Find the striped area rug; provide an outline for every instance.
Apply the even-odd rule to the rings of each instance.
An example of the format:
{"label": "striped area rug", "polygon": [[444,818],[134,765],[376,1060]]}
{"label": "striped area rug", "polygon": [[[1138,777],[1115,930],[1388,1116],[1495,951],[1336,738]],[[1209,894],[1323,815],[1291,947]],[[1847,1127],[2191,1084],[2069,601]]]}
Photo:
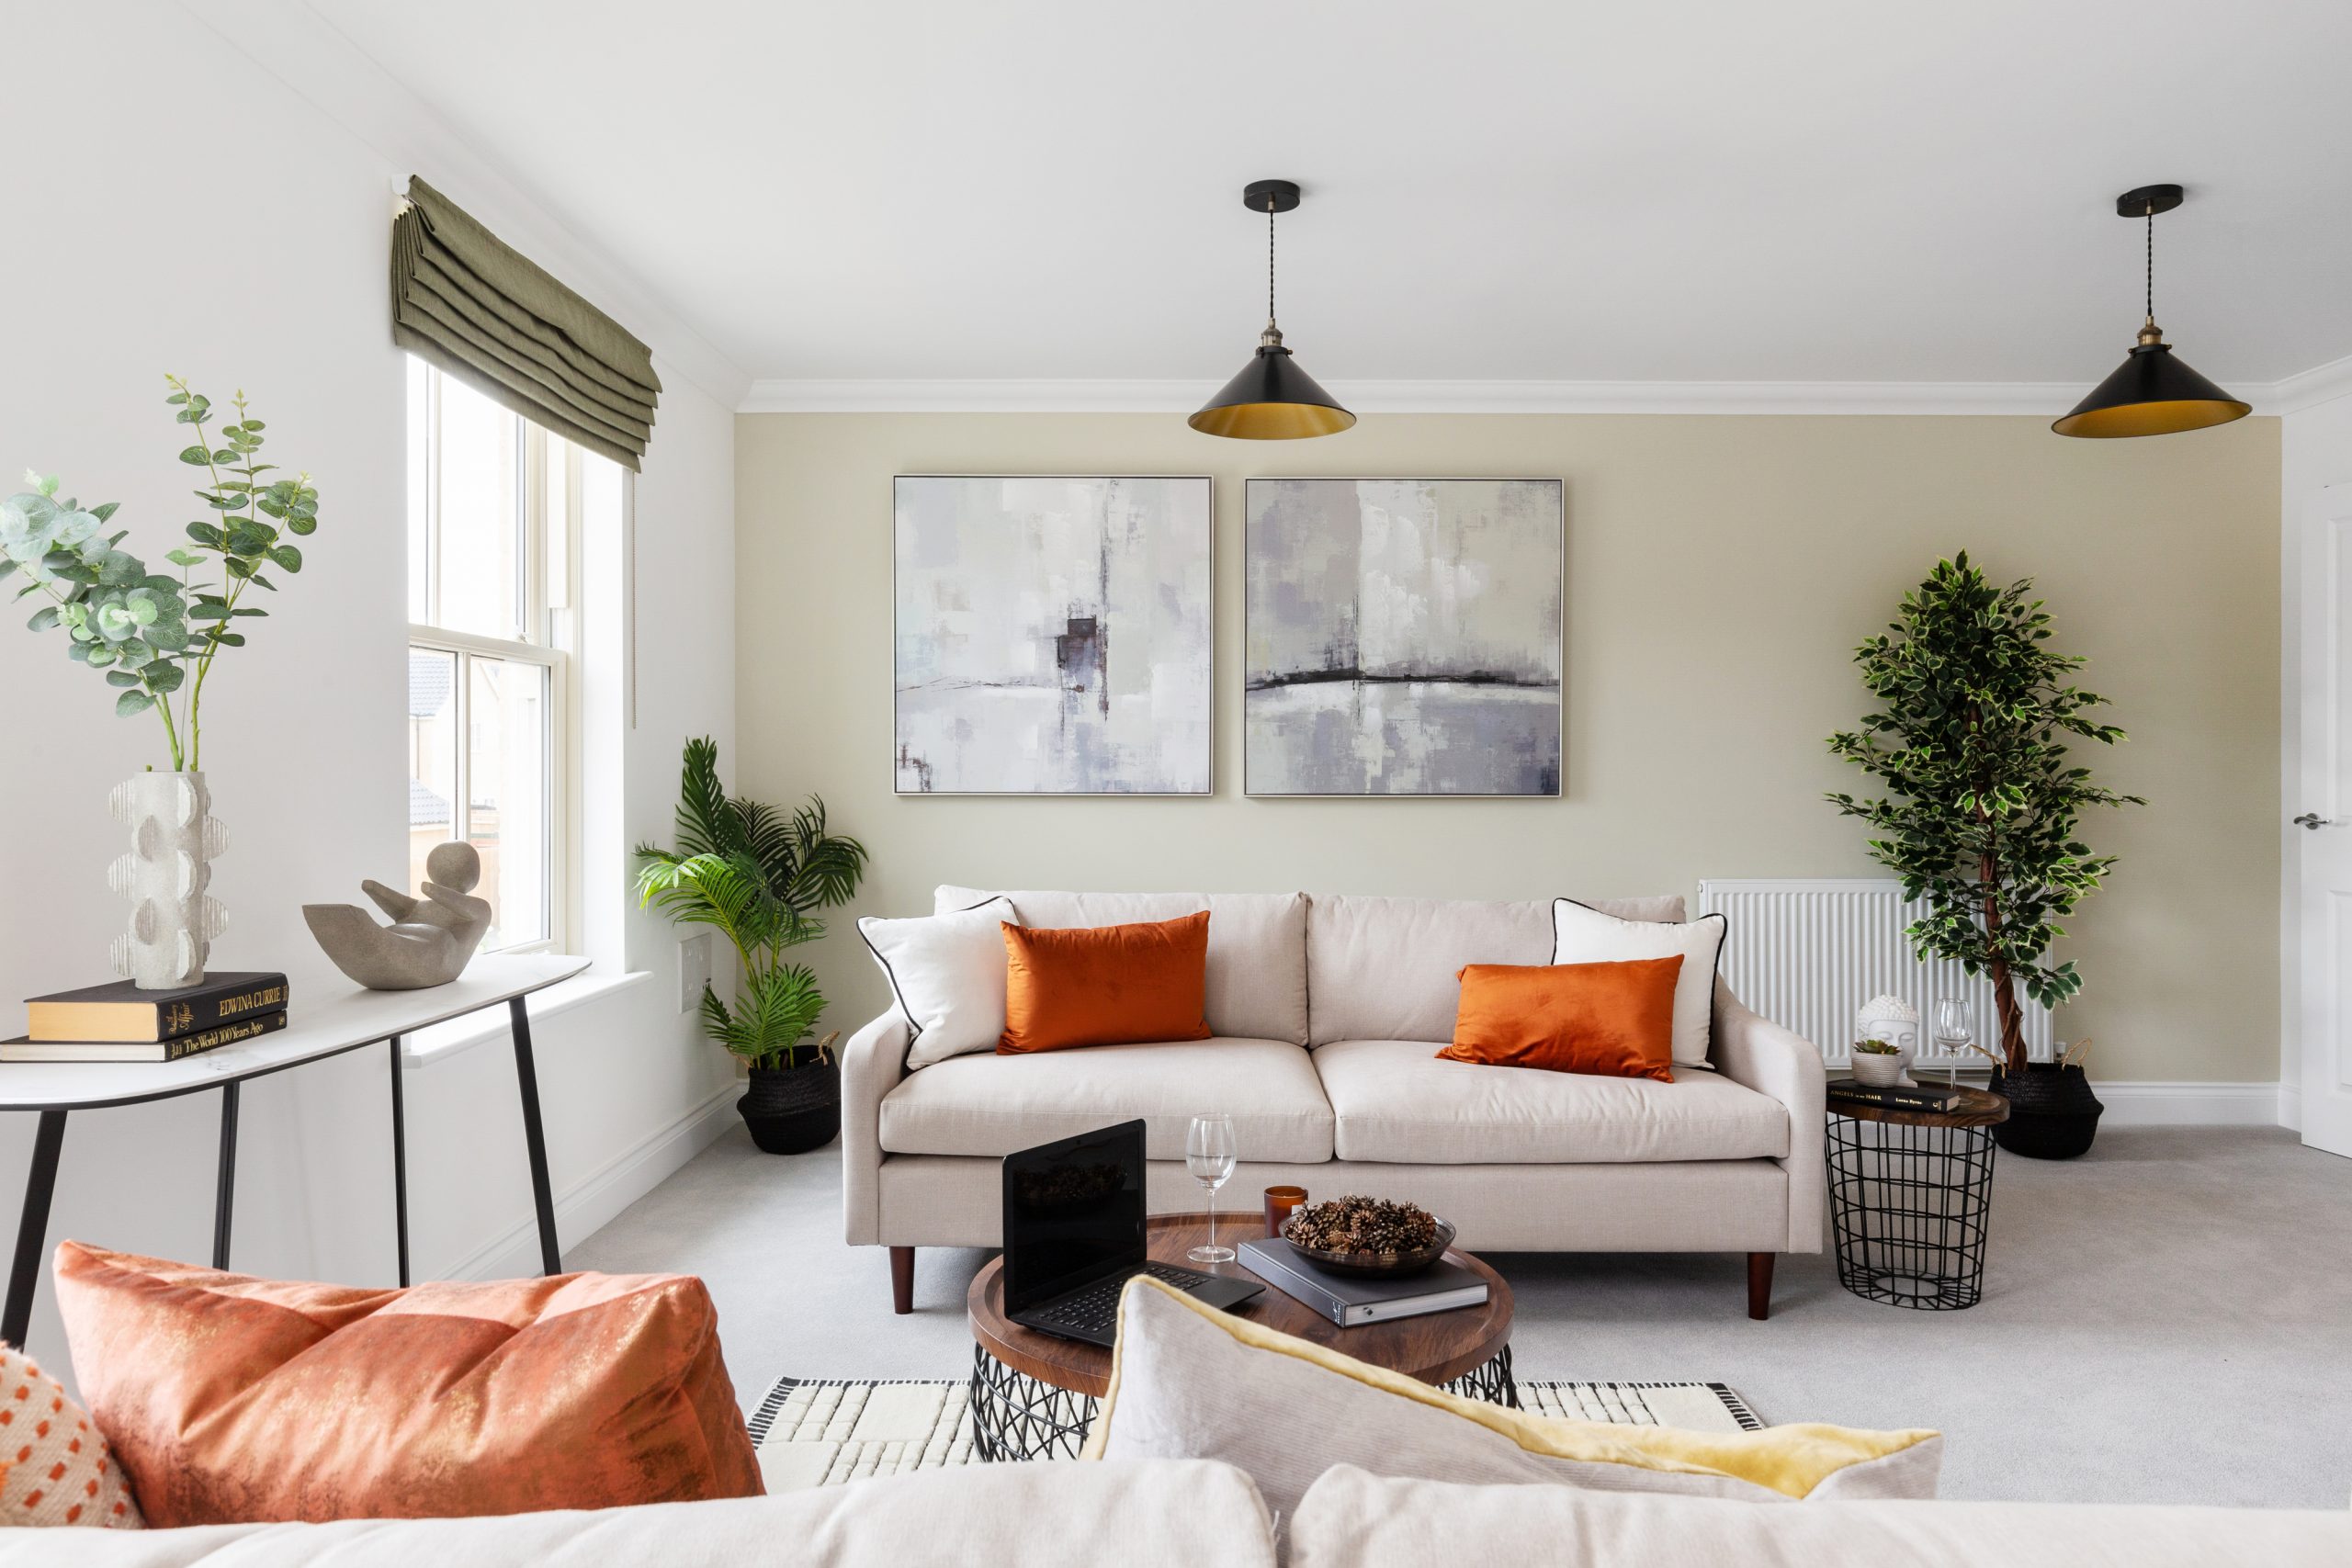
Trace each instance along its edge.
{"label": "striped area rug", "polygon": [[[748,1423],[771,1494],[913,1470],[973,1463],[967,1381],[840,1381],[782,1379],[772,1388]],[[1720,1382],[1568,1382],[1522,1380],[1517,1383],[1523,1407],[1534,1414],[1626,1425],[1653,1425],[1725,1433],[1758,1429],[1763,1424],[1738,1393]]]}

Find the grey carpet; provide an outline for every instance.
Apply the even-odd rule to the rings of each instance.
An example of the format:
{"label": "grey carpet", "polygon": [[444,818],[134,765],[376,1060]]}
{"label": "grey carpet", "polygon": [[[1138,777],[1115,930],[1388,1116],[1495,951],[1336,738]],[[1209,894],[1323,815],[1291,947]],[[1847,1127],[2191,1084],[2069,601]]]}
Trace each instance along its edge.
{"label": "grey carpet", "polygon": [[[1513,1353],[1522,1377],[1601,1381],[1700,1380],[1736,1387],[1767,1421],[1939,1427],[1948,1434],[1944,1495],[1951,1497],[2345,1507],[2352,1491],[2352,1162],[2305,1149],[2290,1134],[2267,1129],[2110,1129],[2086,1159],[2062,1165],[2000,1157],[1984,1302],[1968,1312],[1930,1314],[1874,1305],[1840,1290],[1826,1257],[1783,1258],[1770,1323],[1745,1318],[1742,1260],[1731,1257],[1501,1255],[1494,1259],[1518,1294]],[[782,1158],[759,1155],[738,1127],[610,1224],[568,1250],[567,1264],[586,1269],[695,1272],[710,1284],[738,1396],[754,1404],[778,1378],[956,1378],[969,1367],[963,1293],[988,1253],[943,1247],[920,1253],[914,1315],[891,1314],[886,1252],[842,1244],[838,1152]]]}

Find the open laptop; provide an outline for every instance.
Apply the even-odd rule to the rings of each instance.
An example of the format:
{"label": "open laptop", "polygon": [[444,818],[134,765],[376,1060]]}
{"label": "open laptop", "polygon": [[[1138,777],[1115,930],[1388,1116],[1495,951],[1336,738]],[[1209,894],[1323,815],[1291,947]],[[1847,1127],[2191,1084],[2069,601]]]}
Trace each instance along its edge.
{"label": "open laptop", "polygon": [[1010,1155],[1003,1160],[1003,1282],[1006,1314],[1013,1321],[1055,1336],[1109,1347],[1115,1339],[1117,1302],[1126,1280],[1144,1272],[1221,1310],[1261,1293],[1262,1284],[1151,1260],[1146,1256],[1145,1122],[1135,1120]]}

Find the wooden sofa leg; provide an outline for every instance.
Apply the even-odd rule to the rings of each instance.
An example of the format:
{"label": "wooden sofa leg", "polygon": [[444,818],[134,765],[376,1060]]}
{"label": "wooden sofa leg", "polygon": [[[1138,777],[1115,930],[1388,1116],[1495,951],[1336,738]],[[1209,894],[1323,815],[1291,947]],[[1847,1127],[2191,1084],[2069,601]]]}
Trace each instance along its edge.
{"label": "wooden sofa leg", "polygon": [[1749,1252],[1747,1256],[1747,1314],[1751,1320],[1764,1321],[1769,1319],[1772,1280],[1777,1254],[1770,1252]]}
{"label": "wooden sofa leg", "polygon": [[889,1249],[894,1314],[910,1315],[913,1310],[913,1290],[915,1248],[910,1246],[891,1246]]}

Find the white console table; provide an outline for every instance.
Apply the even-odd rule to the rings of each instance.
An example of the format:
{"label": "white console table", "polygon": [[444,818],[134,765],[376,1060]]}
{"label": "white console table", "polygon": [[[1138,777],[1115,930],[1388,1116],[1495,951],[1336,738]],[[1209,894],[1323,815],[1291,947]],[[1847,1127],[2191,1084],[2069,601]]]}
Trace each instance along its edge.
{"label": "white console table", "polygon": [[239,1093],[243,1082],[386,1042],[390,1047],[393,1166],[400,1283],[410,1283],[401,1070],[402,1037],[429,1026],[503,1003],[509,1012],[544,1272],[561,1270],[525,997],[583,972],[591,961],[573,955],[534,953],[477,956],[458,979],[444,986],[409,991],[375,991],[346,986],[312,1001],[297,990],[285,1030],[169,1063],[0,1064],[0,1111],[37,1111],[39,1123],[0,1328],[0,1342],[21,1348],[44,1258],[47,1225],[68,1112],[141,1103],[218,1089],[222,1095],[212,1265],[228,1268],[233,1201]]}

